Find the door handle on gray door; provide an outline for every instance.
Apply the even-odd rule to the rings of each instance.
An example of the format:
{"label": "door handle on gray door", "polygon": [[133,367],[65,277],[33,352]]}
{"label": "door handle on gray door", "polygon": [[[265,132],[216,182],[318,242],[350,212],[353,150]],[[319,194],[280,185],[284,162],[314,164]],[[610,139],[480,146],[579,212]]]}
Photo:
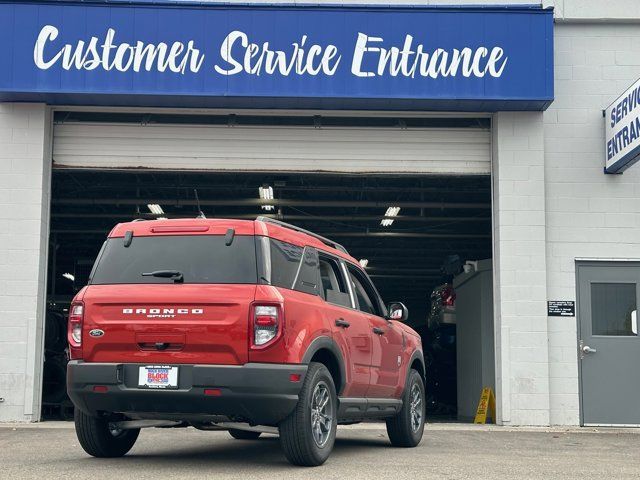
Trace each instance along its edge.
{"label": "door handle on gray door", "polygon": [[372,331],[378,335],[383,335],[385,333],[384,329],[378,327],[374,327]]}
{"label": "door handle on gray door", "polygon": [[341,318],[335,320],[335,325],[339,327],[346,328],[350,327],[350,323]]}
{"label": "door handle on gray door", "polygon": [[582,348],[582,352],[586,354],[595,353],[598,351],[594,348],[589,347],[588,345],[584,345]]}

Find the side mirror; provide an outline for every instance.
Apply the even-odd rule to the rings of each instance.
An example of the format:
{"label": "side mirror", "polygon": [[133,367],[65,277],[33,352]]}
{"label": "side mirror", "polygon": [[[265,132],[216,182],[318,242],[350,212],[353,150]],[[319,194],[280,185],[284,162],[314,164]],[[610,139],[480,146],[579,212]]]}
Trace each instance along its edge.
{"label": "side mirror", "polygon": [[399,302],[393,302],[388,305],[388,317],[386,317],[390,320],[396,320],[402,322],[406,322],[408,318],[409,313],[407,307],[403,303]]}

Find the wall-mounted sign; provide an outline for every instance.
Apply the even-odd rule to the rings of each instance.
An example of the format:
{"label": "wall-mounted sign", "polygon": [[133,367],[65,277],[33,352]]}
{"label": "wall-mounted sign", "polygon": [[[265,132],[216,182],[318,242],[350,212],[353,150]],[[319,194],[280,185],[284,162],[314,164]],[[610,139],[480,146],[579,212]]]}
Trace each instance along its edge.
{"label": "wall-mounted sign", "polygon": [[605,146],[606,158],[605,169],[606,173],[620,173],[640,159],[640,78],[605,110]]}
{"label": "wall-mounted sign", "polygon": [[0,100],[43,100],[55,103],[64,102],[171,104],[203,106],[207,103],[242,99],[256,107],[270,102],[282,106],[301,106],[313,99],[316,105],[347,107],[355,101],[370,108],[432,108],[456,110],[545,109],[553,99],[553,11],[534,7],[457,8],[242,6],[139,2],[97,2],[86,3],[50,2],[0,2],[0,66]]}
{"label": "wall-mounted sign", "polygon": [[575,301],[548,301],[548,316],[573,317],[575,317]]}

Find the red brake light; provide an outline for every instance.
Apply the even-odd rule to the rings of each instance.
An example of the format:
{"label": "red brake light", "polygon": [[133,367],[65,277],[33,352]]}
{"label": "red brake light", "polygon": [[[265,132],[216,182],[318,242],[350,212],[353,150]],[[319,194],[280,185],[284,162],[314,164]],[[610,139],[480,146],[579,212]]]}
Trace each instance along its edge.
{"label": "red brake light", "polygon": [[255,323],[256,325],[263,326],[268,326],[273,327],[277,325],[277,316],[272,316],[263,315],[259,316],[256,316]]}

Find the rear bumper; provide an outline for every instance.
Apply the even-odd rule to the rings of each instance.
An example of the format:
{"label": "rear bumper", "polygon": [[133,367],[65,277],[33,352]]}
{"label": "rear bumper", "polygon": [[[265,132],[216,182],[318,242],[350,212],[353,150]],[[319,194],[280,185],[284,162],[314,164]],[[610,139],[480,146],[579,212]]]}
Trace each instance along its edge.
{"label": "rear bumper", "polygon": [[[263,425],[276,425],[294,410],[308,365],[299,364],[291,365],[250,363],[240,366],[212,365],[179,365],[178,390],[139,389],[137,383],[140,364],[91,363],[75,360],[69,362],[67,369],[67,387],[69,396],[77,408],[93,416],[102,412],[114,412],[130,414],[140,418],[165,418],[197,421],[221,417],[231,420]],[[205,396],[204,389],[220,389],[219,396]],[[105,386],[107,391],[98,393],[93,390],[96,385]],[[290,374],[300,374],[300,380],[296,382],[291,381]]]}

